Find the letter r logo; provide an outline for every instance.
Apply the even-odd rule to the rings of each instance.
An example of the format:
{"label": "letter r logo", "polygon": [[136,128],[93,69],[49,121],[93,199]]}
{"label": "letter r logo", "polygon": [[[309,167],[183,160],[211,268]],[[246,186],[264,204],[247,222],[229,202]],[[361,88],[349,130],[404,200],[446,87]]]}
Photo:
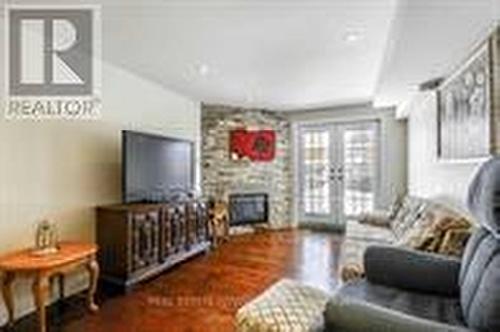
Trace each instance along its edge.
{"label": "letter r logo", "polygon": [[80,96],[92,94],[93,73],[92,24],[92,9],[10,9],[8,13],[9,21],[9,91],[12,96]]}

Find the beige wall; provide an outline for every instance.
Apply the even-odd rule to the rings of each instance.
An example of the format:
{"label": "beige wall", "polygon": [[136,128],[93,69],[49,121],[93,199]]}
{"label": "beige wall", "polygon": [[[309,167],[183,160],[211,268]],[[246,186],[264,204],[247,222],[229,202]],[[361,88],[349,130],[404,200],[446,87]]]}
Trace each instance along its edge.
{"label": "beige wall", "polygon": [[[105,64],[103,68],[103,102],[102,119],[95,121],[36,121],[5,120],[1,108],[0,123],[0,254],[11,249],[34,245],[35,223],[43,218],[49,218],[57,223],[61,239],[70,239],[88,241],[94,241],[94,209],[96,205],[119,202],[121,197],[121,161],[120,133],[121,129],[133,129],[195,140],[199,140],[200,114],[200,104],[115,67]],[[28,296],[29,286],[25,280],[16,284],[16,316],[23,314],[32,309],[32,298]],[[77,290],[87,285],[85,275],[79,274],[70,280],[68,289]],[[5,68],[0,68],[0,87],[4,84]],[[5,320],[4,305],[0,304],[0,322]]]}
{"label": "beige wall", "polygon": [[439,161],[437,157],[437,95],[433,92],[419,94],[412,102],[412,107],[409,112],[408,125],[408,139],[409,192],[414,195],[437,200],[465,211],[465,201],[467,189],[470,181],[480,163],[480,161],[464,163]]}

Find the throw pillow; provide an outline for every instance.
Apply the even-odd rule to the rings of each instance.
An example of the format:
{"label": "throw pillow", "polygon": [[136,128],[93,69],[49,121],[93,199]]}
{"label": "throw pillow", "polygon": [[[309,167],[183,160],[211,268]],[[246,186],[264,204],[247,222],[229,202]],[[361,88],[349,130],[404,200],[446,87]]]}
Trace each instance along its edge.
{"label": "throw pillow", "polygon": [[471,234],[471,228],[463,229],[452,229],[448,230],[445,234],[438,250],[438,253],[445,255],[452,256],[461,257],[464,251],[467,241]]}
{"label": "throw pillow", "polygon": [[406,196],[403,203],[391,225],[395,238],[399,240],[414,224],[418,220],[421,218],[426,209],[426,203],[418,198]]}
{"label": "throw pillow", "polygon": [[472,224],[465,218],[454,213],[449,213],[441,211],[439,212],[435,212],[435,218],[431,225],[425,231],[422,236],[421,240],[416,249],[424,250],[425,251],[439,253],[440,248],[447,233],[452,230],[469,230]]}
{"label": "throw pillow", "polygon": [[413,249],[419,249],[426,233],[427,229],[429,229],[434,222],[435,216],[431,211],[425,211],[420,218],[419,217],[412,226],[396,241],[396,245],[399,245]]}
{"label": "throw pillow", "polygon": [[397,195],[389,208],[388,213],[388,219],[393,220],[394,220],[403,204],[405,197],[404,195]]}

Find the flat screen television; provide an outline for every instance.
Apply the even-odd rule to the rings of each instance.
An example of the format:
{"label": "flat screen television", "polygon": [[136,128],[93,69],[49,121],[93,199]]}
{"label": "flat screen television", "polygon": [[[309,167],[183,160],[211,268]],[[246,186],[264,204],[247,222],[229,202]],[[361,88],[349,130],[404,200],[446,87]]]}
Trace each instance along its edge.
{"label": "flat screen television", "polygon": [[191,141],[132,131],[124,130],[122,134],[122,195],[124,203],[151,202],[161,202],[168,201],[176,195],[189,193],[193,190],[194,182],[194,146]]}

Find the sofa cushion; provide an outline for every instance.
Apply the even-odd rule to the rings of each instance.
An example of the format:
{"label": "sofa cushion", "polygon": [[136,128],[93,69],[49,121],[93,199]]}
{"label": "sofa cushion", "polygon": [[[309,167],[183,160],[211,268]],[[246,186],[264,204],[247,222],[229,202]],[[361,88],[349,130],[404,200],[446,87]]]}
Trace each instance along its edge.
{"label": "sofa cushion", "polygon": [[359,216],[358,221],[361,224],[379,227],[384,228],[389,228],[391,224],[391,220],[387,211],[382,211],[376,210],[369,213],[363,213]]}
{"label": "sofa cushion", "polygon": [[406,314],[400,311],[393,310],[368,302],[349,297],[342,297],[337,295],[331,298],[327,303],[324,314],[325,327],[324,331],[375,332],[458,332],[473,332],[466,327],[438,322]]}
{"label": "sofa cushion", "polygon": [[370,224],[362,223],[356,220],[348,220],[346,226],[345,239],[352,239],[360,241],[364,241],[380,243],[392,243],[395,239],[394,235],[390,228],[382,227],[375,226]]}
{"label": "sofa cushion", "polygon": [[421,318],[448,324],[459,326],[464,326],[464,322],[462,316],[458,299],[454,297],[447,297],[436,295],[413,292],[384,286],[371,283],[363,279],[346,283],[338,292],[341,297],[351,297],[410,315]]}

